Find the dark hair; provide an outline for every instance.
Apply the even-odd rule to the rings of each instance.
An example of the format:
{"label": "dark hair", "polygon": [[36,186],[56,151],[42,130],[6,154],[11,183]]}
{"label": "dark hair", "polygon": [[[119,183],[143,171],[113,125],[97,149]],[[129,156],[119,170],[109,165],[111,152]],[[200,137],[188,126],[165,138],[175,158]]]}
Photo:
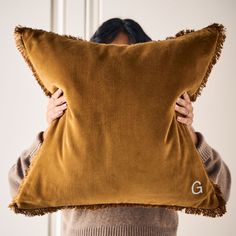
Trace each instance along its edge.
{"label": "dark hair", "polygon": [[112,18],[102,23],[90,39],[90,41],[98,43],[105,43],[107,44],[112,42],[120,32],[122,32],[126,33],[129,39],[129,43],[131,44],[135,43],[139,43],[143,42],[152,41],[150,37],[146,34],[142,28],[138,23],[131,19]]}

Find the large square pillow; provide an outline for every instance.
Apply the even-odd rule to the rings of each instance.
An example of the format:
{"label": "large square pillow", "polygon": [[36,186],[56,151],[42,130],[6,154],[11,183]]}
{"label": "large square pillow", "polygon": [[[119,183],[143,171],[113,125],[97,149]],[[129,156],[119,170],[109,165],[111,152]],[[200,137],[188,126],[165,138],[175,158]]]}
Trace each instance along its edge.
{"label": "large square pillow", "polygon": [[47,135],[41,147],[35,154],[16,195],[9,206],[14,212],[32,216],[39,215],[67,208],[79,208],[96,209],[100,207],[109,207],[135,205],[146,207],[163,207],[176,210],[185,210],[185,213],[198,214],[214,217],[223,215],[226,211],[226,204],[219,186],[212,182],[207,175],[203,162],[192,140],[186,125],[177,121],[177,113],[174,108],[177,98],[187,91],[192,101],[196,101],[206,83],[212,68],[219,57],[225,38],[225,27],[221,24],[214,23],[198,30],[181,30],[175,36],[160,40],[127,45],[108,44],[91,42],[71,35],[64,35],[19,25],[15,27],[14,33],[17,47],[30,68],[46,96],[50,97],[58,88],[62,88],[68,107],[63,116],[53,121],[49,127]]}

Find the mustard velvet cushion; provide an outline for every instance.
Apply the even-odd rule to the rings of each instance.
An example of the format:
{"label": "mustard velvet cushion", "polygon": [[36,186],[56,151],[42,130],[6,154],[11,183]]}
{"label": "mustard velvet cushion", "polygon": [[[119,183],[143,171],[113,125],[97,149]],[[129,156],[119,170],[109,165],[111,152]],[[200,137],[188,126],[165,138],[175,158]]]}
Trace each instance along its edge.
{"label": "mustard velvet cushion", "polygon": [[192,101],[196,101],[206,83],[212,68],[219,57],[226,36],[223,24],[214,23],[198,30],[181,30],[174,36],[165,39],[129,45],[103,44],[88,41],[69,35],[64,35],[19,25],[15,27],[14,33],[17,47],[28,64],[45,95],[49,97],[60,87],[64,92],[68,107],[63,116],[53,121],[49,127],[47,136],[41,147],[35,154],[16,195],[8,206],[15,212],[31,216],[40,215],[66,208],[84,208],[95,209],[102,207],[137,205],[145,207],[163,207],[176,210],[185,210],[185,213],[200,214],[211,217],[222,216],[226,211],[226,204],[219,186],[212,182],[205,171],[204,164],[191,138],[186,125],[177,121],[177,113],[174,108],[177,98],[187,91]]}

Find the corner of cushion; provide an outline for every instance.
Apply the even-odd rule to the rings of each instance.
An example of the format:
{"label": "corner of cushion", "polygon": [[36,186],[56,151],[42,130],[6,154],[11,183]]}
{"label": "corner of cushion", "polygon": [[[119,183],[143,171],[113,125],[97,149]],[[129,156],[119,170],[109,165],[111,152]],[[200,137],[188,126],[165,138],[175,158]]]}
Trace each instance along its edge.
{"label": "corner of cushion", "polygon": [[208,159],[210,159],[212,155],[212,150],[211,146],[207,143],[204,136],[201,132],[197,131],[195,132],[198,138],[198,141],[196,145],[195,144],[197,151],[198,149],[199,154],[200,154],[204,164],[205,163],[206,163]]}

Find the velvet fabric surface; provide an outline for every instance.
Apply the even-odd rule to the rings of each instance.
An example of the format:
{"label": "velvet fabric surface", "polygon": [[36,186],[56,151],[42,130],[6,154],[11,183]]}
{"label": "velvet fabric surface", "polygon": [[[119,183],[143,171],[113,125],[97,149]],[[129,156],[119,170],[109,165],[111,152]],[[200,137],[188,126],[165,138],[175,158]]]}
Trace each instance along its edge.
{"label": "velvet fabric surface", "polygon": [[215,217],[223,215],[226,211],[225,201],[219,187],[209,179],[186,125],[175,120],[178,113],[174,108],[177,98],[187,90],[192,102],[196,101],[207,81],[213,66],[219,57],[225,38],[225,28],[222,24],[214,23],[198,30],[181,30],[175,35],[162,40],[126,45],[109,44],[92,42],[70,35],[61,35],[41,29],[35,29],[19,25],[15,27],[14,35],[17,47],[33,73],[35,78],[46,96],[50,97],[58,87],[62,88],[68,107],[63,116],[50,124],[46,137],[41,147],[36,153],[15,197],[8,206],[15,212],[31,216],[40,215],[66,208],[88,208],[92,210],[101,207],[114,207],[118,205],[140,205],[144,207],[164,207],[177,210],[184,209],[186,213]]}

